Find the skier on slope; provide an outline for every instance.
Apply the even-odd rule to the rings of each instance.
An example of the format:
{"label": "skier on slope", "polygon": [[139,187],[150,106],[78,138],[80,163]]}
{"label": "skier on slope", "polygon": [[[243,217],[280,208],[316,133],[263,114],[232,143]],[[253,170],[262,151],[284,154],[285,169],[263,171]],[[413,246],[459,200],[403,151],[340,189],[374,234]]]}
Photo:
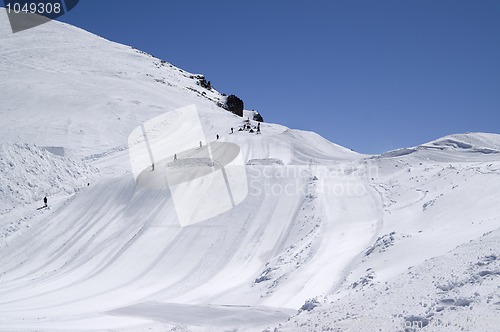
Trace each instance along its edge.
{"label": "skier on slope", "polygon": [[44,198],[44,207],[45,207],[49,206],[47,204],[48,200],[46,196]]}

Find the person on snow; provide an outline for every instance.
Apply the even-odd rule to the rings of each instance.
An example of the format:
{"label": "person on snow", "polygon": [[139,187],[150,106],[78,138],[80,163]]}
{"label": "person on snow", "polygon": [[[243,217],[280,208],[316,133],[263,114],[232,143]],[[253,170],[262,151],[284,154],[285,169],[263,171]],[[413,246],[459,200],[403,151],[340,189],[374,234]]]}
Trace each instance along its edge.
{"label": "person on snow", "polygon": [[177,156],[178,155],[174,154],[174,161],[177,161]]}
{"label": "person on snow", "polygon": [[44,198],[44,206],[47,207],[48,205],[47,204],[48,200],[46,196]]}
{"label": "person on snow", "polygon": [[216,137],[217,141],[219,139],[219,135],[217,133]]}

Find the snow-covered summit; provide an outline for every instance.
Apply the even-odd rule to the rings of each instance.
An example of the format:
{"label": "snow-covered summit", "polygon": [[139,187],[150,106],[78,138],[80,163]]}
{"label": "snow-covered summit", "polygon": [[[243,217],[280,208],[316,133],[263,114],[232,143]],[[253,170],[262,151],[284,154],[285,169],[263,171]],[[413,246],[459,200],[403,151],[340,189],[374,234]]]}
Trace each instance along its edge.
{"label": "snow-covered summit", "polygon": [[422,145],[420,147],[429,148],[435,148],[443,150],[457,150],[484,153],[500,153],[500,135],[492,133],[467,133],[465,134],[457,134],[446,136]]}
{"label": "snow-covered summit", "polygon": [[215,89],[209,90],[197,85],[198,79],[194,75],[133,48],[111,42],[75,27],[54,21],[24,32],[12,34],[4,11],[0,11],[0,42],[2,46],[0,53],[0,84],[3,94],[3,100],[0,110],[2,121],[0,125],[3,140],[9,142],[28,142],[43,146],[62,146],[76,156],[82,157],[126,146],[126,137],[137,125],[162,112],[195,103],[207,117],[214,113],[234,118],[215,105],[223,98]]}
{"label": "snow-covered summit", "polygon": [[448,159],[453,160],[460,158],[474,159],[475,158],[481,158],[485,155],[491,154],[496,155],[500,153],[500,135],[492,133],[467,133],[465,134],[453,134],[413,147],[398,149],[384,153],[376,157],[387,158],[391,158],[404,156],[412,154],[416,157],[420,157],[426,159],[438,159],[444,161]]}
{"label": "snow-covered summit", "polygon": [[[199,84],[202,75],[187,72],[171,64],[131,47],[111,42],[73,26],[54,21],[20,33],[12,34],[4,11],[0,11],[0,42],[2,46],[0,53],[0,85],[3,95],[3,101],[0,107],[2,142],[15,143],[19,142],[58,147],[68,155],[78,157],[92,157],[96,155],[109,154],[126,148],[128,135],[138,126],[157,115],[190,105],[196,105],[208,140],[215,139],[217,134],[226,139],[231,127],[238,128],[246,118],[255,115],[255,111],[246,111],[243,119],[220,107],[227,98],[214,88],[208,89]],[[280,125],[263,124],[262,136],[276,136],[288,129]],[[347,155],[343,148],[339,147],[340,155]]]}

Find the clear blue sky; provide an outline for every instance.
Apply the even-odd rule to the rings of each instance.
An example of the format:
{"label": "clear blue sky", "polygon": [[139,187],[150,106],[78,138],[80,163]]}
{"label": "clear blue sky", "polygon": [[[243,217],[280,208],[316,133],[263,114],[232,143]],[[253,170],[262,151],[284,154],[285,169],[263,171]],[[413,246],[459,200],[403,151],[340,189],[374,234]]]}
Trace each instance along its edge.
{"label": "clear blue sky", "polygon": [[242,1],[175,1],[155,0],[141,1],[111,0],[101,1],[81,0],[79,5],[60,20],[75,25],[111,40],[136,47],[189,71],[204,74],[219,91],[236,95],[244,100],[246,108],[259,110],[267,122],[280,123],[290,127],[315,131],[334,142],[363,153],[377,153],[397,148],[416,145],[448,134],[475,131],[500,133],[500,0],[342,0],[308,1],[304,0]]}

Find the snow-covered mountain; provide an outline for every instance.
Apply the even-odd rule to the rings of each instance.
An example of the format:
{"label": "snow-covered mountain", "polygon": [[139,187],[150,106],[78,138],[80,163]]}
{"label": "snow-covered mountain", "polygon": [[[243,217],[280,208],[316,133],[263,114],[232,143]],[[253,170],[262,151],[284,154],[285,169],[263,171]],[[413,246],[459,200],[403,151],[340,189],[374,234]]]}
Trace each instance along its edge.
{"label": "snow-covered mountain", "polygon": [[[241,128],[245,119],[220,108],[226,97],[214,89],[209,90],[197,84],[200,77],[133,48],[113,43],[69,25],[55,22],[12,35],[4,13],[0,10],[0,88],[3,93],[0,105],[0,331],[65,331],[69,330],[158,331],[390,331],[418,330],[420,324],[433,331],[494,331],[500,324],[494,318],[500,302],[497,287],[500,276],[498,237],[499,227],[500,135],[477,133],[450,136],[418,146],[371,156],[359,154],[329,142],[315,133],[289,129],[281,125],[261,123],[261,135],[238,130],[229,135],[230,128]],[[138,186],[131,169],[128,145],[129,134],[149,120],[189,105],[195,105],[207,142],[233,143],[239,147],[247,176],[248,196],[232,209],[200,223],[181,228],[170,190]],[[51,209],[38,209],[45,194]],[[476,319],[479,311],[486,321]],[[196,190],[207,190],[203,183]]]}

